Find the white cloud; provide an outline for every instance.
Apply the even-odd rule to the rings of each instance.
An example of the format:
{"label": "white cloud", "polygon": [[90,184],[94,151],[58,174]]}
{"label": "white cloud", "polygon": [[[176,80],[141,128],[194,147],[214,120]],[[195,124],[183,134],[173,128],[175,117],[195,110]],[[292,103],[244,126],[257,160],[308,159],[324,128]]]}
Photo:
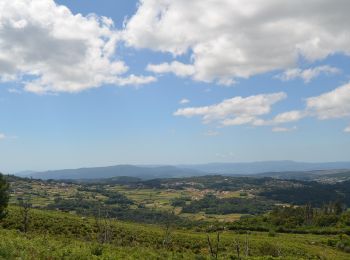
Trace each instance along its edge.
{"label": "white cloud", "polygon": [[215,121],[219,121],[222,125],[226,126],[230,125],[255,124],[255,122],[259,121],[259,116],[265,115],[270,113],[272,105],[286,98],[286,94],[282,92],[278,93],[264,94],[246,97],[240,97],[240,96],[225,100],[218,104],[213,105],[209,106],[197,107],[191,107],[179,109],[173,114],[176,116],[183,116],[189,118],[195,116],[201,116],[204,123],[207,123]]}
{"label": "white cloud", "polygon": [[133,74],[129,75],[129,76],[121,78],[116,78],[115,80],[115,84],[122,86],[128,85],[132,85],[136,86],[150,83],[155,82],[157,79],[155,77],[149,76],[137,76]]}
{"label": "white cloud", "polygon": [[293,111],[291,111],[278,114],[270,123],[275,124],[289,123],[290,122],[298,121],[304,117],[305,115],[305,113],[301,111],[295,110]]}
{"label": "white cloud", "polygon": [[124,62],[115,58],[115,48],[120,37],[118,32],[113,27],[113,21],[109,18],[92,15],[84,16],[80,14],[73,15],[69,9],[63,6],[55,4],[54,0],[1,0],[0,5],[0,76],[2,81],[24,81],[25,90],[37,93],[56,92],[78,92],[86,89],[98,87],[104,84],[124,85],[129,84],[143,84],[152,81],[148,78],[133,76],[122,76],[128,69]]}
{"label": "white cloud", "polygon": [[314,116],[322,120],[336,118],[350,117],[350,83],[349,83],[335,89],[332,91],[323,94],[319,96],[308,98],[306,101],[306,111],[310,116]]}
{"label": "white cloud", "polygon": [[179,104],[184,105],[190,103],[190,100],[188,99],[184,98],[180,100],[179,103]]}
{"label": "white cloud", "polygon": [[345,128],[344,131],[344,132],[349,133],[350,133],[350,126],[349,126]]}
{"label": "white cloud", "polygon": [[[294,110],[280,113],[271,119],[265,119],[260,117],[270,113],[272,105],[286,98],[286,94],[282,92],[271,94],[266,94],[251,96],[245,98],[241,97],[236,97],[225,100],[221,103],[209,106],[195,107],[191,107],[179,109],[173,114],[176,116],[181,116],[188,117],[201,116],[204,123],[208,123],[214,121],[218,121],[222,126],[239,125],[249,124],[253,126],[275,126],[271,131],[278,132],[284,132],[296,130],[296,127],[289,128],[280,126],[280,125],[298,121],[307,117],[315,117],[321,120],[335,119],[340,118],[350,118],[350,82],[337,88],[329,92],[324,93],[318,96],[307,98],[305,108],[300,110]],[[343,130],[350,133],[350,126]]]}
{"label": "white cloud", "polygon": [[297,127],[295,126],[290,128],[286,127],[276,127],[272,128],[272,131],[275,132],[289,132],[296,131],[297,129]]}
{"label": "white cloud", "polygon": [[304,110],[295,110],[281,113],[271,120],[262,120],[259,125],[273,125],[294,122],[298,121],[305,117],[315,117],[321,120],[333,119],[340,118],[345,118],[350,117],[350,82],[337,88],[329,92],[324,93],[318,96],[312,97],[306,99],[306,106]]}
{"label": "white cloud", "polygon": [[0,140],[2,140],[6,138],[6,135],[2,133],[0,133]]}
{"label": "white cloud", "polygon": [[226,119],[222,121],[222,125],[227,126],[241,125],[248,124],[250,123],[254,125],[254,122],[258,119],[255,116],[245,115],[241,116],[238,116],[234,118],[230,119]]}
{"label": "white cloud", "polygon": [[[293,111],[284,112],[277,114],[273,119],[267,120],[269,119],[254,118],[250,121],[252,121],[252,125],[257,126],[270,126],[279,125],[287,123],[299,121],[301,119],[309,115],[305,111],[295,110],[291,110]],[[276,127],[276,129],[281,129],[278,127]]]}
{"label": "white cloud", "polygon": [[194,66],[178,62],[179,61],[173,61],[172,63],[152,64],[148,64],[146,70],[159,74],[168,73],[172,73],[176,75],[176,76],[183,77],[191,76],[195,73]]}
{"label": "white cloud", "polygon": [[327,66],[320,66],[303,70],[298,68],[289,69],[285,71],[280,75],[277,77],[284,81],[288,81],[293,79],[300,78],[306,83],[308,83],[312,80],[317,77],[321,74],[331,75],[333,74],[337,74],[341,72],[340,69],[325,65]]}
{"label": "white cloud", "polygon": [[[122,36],[128,45],[138,48],[148,48],[156,51],[169,52],[175,56],[180,55],[190,54],[194,73],[181,73],[181,76],[190,76],[196,80],[229,84],[233,84],[236,78],[247,78],[254,75],[277,70],[288,70],[296,67],[300,57],[310,62],[323,59],[329,55],[336,53],[350,54],[350,31],[348,27],[350,20],[348,13],[350,2],[342,0],[323,0],[307,1],[297,0],[291,1],[269,0],[262,1],[220,0],[216,1],[208,0],[140,0],[137,12],[127,21]],[[320,70],[299,71],[300,77],[307,81],[328,69],[324,68]],[[175,72],[170,64],[163,65],[158,69],[164,72]]]}

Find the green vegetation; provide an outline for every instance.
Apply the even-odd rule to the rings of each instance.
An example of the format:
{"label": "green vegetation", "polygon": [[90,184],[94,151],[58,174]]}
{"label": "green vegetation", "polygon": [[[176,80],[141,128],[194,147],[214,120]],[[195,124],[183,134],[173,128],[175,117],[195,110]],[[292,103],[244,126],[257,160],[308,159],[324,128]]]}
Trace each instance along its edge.
{"label": "green vegetation", "polygon": [[334,203],[326,204],[321,208],[314,208],[310,205],[302,206],[293,206],[275,207],[272,211],[262,215],[251,217],[245,217],[229,225],[229,229],[236,230],[248,230],[265,231],[274,230],[278,232],[291,233],[302,233],[325,234],[350,234],[350,211],[345,211],[343,205],[338,202]]}
{"label": "green vegetation", "polygon": [[169,212],[163,211],[159,211],[146,208],[130,208],[122,204],[111,205],[108,203],[109,199],[108,198],[106,204],[96,201],[87,200],[81,199],[57,199],[54,203],[47,206],[46,209],[57,209],[63,211],[70,212],[74,212],[80,215],[87,216],[97,216],[101,211],[105,214],[112,218],[115,218],[121,220],[134,221],[134,222],[154,224],[164,224],[170,221],[175,224],[182,227],[189,226],[199,225],[201,223],[191,221],[180,217]]}
{"label": "green vegetation", "polygon": [[40,234],[36,234],[31,237],[23,235],[17,231],[0,229],[0,259],[4,259],[8,260],[13,259],[70,259],[74,260],[79,259],[187,259],[194,259],[196,254],[171,252],[164,249],[156,249],[139,246],[121,246],[109,244],[101,244],[94,242],[83,241],[75,239],[65,238],[53,235]]}
{"label": "green vegetation", "polygon": [[0,221],[4,216],[5,218],[6,212],[6,208],[8,204],[9,198],[8,190],[9,186],[3,175],[0,172]]}
{"label": "green vegetation", "polygon": [[[290,180],[261,179],[218,176],[210,176],[187,178],[146,180],[119,177],[111,183],[104,181],[97,182],[45,181],[7,176],[10,186],[10,205],[7,209],[8,214],[0,222],[0,259],[202,259],[350,259],[350,213],[347,209],[347,188],[340,183],[328,184]],[[320,207],[317,203],[302,205],[291,205],[294,198],[293,192],[311,188],[333,187],[341,200],[331,202],[325,201]],[[264,193],[288,189],[288,196],[271,200]],[[314,203],[317,199],[310,198]]]}
{"label": "green vegetation", "polygon": [[340,201],[350,206],[350,181],[346,181],[338,183],[332,184],[326,184],[314,182],[307,182],[303,181],[305,182],[300,182],[300,185],[293,187],[280,187],[278,186],[272,187],[261,192],[259,195],[263,196],[270,199],[293,204],[300,205],[304,205],[309,203],[313,206],[321,207],[323,204],[328,203],[334,201]]}
{"label": "green vegetation", "polygon": [[[83,218],[67,213],[32,209],[30,213],[30,224],[28,234],[24,235],[14,230],[21,230],[21,220],[20,207],[10,207],[8,216],[3,220],[2,225],[4,229],[0,229],[0,256],[6,259],[13,259],[20,256],[24,259],[46,259],[50,257],[54,259],[89,259],[94,258],[111,259],[125,256],[128,259],[162,259],[166,258],[173,259],[210,259],[210,249],[207,237],[208,235],[216,250],[216,239],[217,233],[207,232],[182,231],[172,227],[167,235],[166,226],[144,225],[110,220],[107,225],[109,234],[108,239],[103,241],[99,240],[100,232],[106,232],[99,227],[99,220],[92,218]],[[268,233],[252,232],[245,234],[227,231],[221,231],[217,255],[219,259],[228,259],[237,257],[235,243],[240,243],[240,255],[245,259],[268,259],[268,257],[279,257],[283,259],[348,259],[348,254],[340,249],[340,236],[299,235],[295,234],[278,234],[269,237]],[[105,223],[104,219],[100,219],[100,223]]]}
{"label": "green vegetation", "polygon": [[183,205],[183,209],[182,212],[189,213],[195,213],[203,211],[207,214],[228,214],[232,213],[251,214],[260,214],[272,209],[275,203],[264,200],[258,199],[227,198],[219,199],[215,195],[209,194],[203,197],[202,199],[192,202],[188,205]]}

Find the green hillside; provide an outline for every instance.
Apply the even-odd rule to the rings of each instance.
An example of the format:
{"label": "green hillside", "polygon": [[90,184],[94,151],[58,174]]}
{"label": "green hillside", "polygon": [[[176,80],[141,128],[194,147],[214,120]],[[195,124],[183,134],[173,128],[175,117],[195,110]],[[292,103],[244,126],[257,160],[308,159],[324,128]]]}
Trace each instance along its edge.
{"label": "green hillside", "polygon": [[[0,258],[5,259],[330,259],[350,259],[350,215],[346,205],[339,201],[327,203],[328,199],[343,198],[344,203],[348,202],[348,182],[329,184],[291,180],[281,180],[269,178],[257,178],[214,176],[170,179],[140,180],[132,178],[119,178],[107,181],[85,183],[64,181],[46,181],[6,176],[9,185],[10,204],[6,210],[6,217],[0,220]],[[293,201],[305,201],[303,194],[323,194],[310,203],[293,206]],[[283,205],[279,199],[286,201]],[[334,197],[332,193],[340,193]],[[276,197],[273,201],[268,197]]]}
{"label": "green hillside", "polygon": [[[8,216],[2,222],[0,232],[0,256],[4,259],[14,259],[18,257],[24,259],[133,259],[210,259],[210,252],[207,238],[208,234],[216,250],[216,232],[200,232],[180,230],[172,227],[168,234],[165,227],[156,225],[145,225],[111,220],[107,220],[108,239],[101,243],[100,237],[102,233],[96,219],[81,217],[67,213],[32,209],[30,213],[30,223],[29,232],[25,234],[21,233],[21,209],[17,207],[10,207]],[[235,245],[237,241],[241,244],[243,259],[257,259],[271,256],[283,259],[348,259],[349,255],[331,246],[329,241],[338,239],[338,236],[283,234],[272,235],[264,232],[250,232],[246,234],[241,234],[229,231],[221,231],[220,236],[218,259],[233,259],[237,256]],[[245,241],[248,241],[249,256],[245,257],[244,249]],[[101,222],[105,222],[104,218]]]}

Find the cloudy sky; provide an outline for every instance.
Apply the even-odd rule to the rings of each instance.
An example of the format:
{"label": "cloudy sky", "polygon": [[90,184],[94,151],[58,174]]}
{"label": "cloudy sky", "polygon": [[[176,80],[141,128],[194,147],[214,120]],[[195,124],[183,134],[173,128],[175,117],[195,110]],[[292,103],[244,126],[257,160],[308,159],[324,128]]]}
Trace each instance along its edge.
{"label": "cloudy sky", "polygon": [[124,1],[102,0],[1,0],[0,5],[0,166],[2,171],[39,170],[73,167],[121,164],[165,164],[278,160],[319,161],[350,161],[350,15],[350,2],[346,0],[312,0],[308,1],[252,0],[132,0]]}

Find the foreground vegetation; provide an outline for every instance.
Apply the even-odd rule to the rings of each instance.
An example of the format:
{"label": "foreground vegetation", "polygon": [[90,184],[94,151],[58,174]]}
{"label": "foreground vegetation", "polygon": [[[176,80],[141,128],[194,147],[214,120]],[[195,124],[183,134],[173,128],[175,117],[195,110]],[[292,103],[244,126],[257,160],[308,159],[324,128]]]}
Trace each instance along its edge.
{"label": "foreground vegetation", "polygon": [[[179,179],[141,181],[134,178],[120,178],[109,181],[82,183],[66,181],[45,181],[26,179],[9,176],[10,188],[10,206],[3,205],[3,218],[0,222],[0,259],[200,259],[350,259],[350,214],[344,201],[325,202],[322,207],[309,203],[305,205],[292,205],[286,196],[286,203],[259,195],[265,192],[272,192],[286,188],[289,195],[295,189],[315,187],[319,188],[318,184],[287,180],[232,178],[214,176]],[[2,181],[3,199],[8,199],[7,184]],[[344,185],[336,184],[337,189],[341,187],[346,189]]]}
{"label": "foreground vegetation", "polygon": [[[238,257],[237,248],[239,248],[239,255],[245,259],[252,259],[272,257],[287,259],[348,259],[349,255],[336,247],[341,240],[340,236],[330,236],[287,234],[271,234],[263,232],[251,232],[244,234],[240,232],[223,231],[219,233],[219,246],[217,247],[217,232],[198,232],[177,230],[174,226],[169,230],[162,226],[136,224],[104,219],[85,218],[62,212],[32,209],[30,213],[30,224],[27,233],[23,233],[22,213],[19,207],[10,207],[8,216],[2,222],[2,229],[0,229],[0,256],[6,259],[13,259],[18,256],[24,259],[92,259],[96,258],[109,259],[165,259],[169,258],[176,259],[209,259],[215,256],[218,250],[218,259],[234,259]],[[208,242],[208,235],[212,245],[213,255]]]}

